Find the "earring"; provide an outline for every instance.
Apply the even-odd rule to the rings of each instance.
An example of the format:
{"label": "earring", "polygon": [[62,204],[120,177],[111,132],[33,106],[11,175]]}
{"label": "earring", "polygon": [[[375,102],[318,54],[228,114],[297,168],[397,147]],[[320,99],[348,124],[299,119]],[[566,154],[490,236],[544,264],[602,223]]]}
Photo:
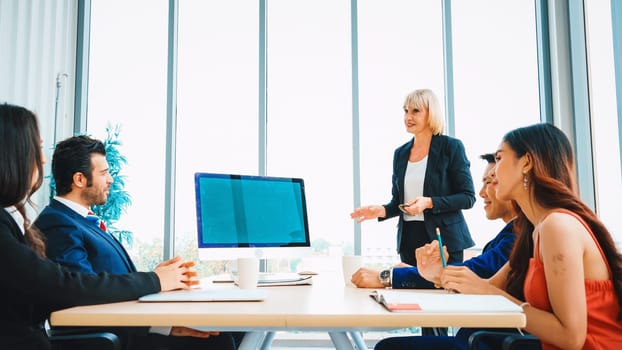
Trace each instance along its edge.
{"label": "earring", "polygon": [[523,172],[523,186],[526,191],[528,188],[528,182],[527,173],[525,172]]}

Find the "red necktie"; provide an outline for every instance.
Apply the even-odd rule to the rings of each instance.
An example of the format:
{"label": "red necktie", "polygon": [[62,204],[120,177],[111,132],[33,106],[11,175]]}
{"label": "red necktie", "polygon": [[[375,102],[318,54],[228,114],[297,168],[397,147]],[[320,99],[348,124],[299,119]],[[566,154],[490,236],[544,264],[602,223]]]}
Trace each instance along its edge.
{"label": "red necktie", "polygon": [[100,229],[106,232],[106,227],[104,222],[97,216],[96,216],[94,212],[90,211],[89,211],[87,215],[87,219],[88,219],[96,224],[100,227]]}

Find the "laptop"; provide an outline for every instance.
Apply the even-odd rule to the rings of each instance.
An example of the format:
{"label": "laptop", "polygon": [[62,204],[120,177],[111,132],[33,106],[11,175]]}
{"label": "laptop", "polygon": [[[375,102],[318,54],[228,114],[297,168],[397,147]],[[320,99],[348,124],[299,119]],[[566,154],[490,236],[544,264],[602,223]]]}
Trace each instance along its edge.
{"label": "laptop", "polygon": [[[301,275],[297,273],[260,273],[258,278],[257,287],[276,286],[306,285],[311,285],[313,281],[311,275]],[[237,273],[232,273],[232,279],[237,286],[238,282],[238,278]]]}
{"label": "laptop", "polygon": [[156,293],[143,296],[138,299],[139,302],[223,302],[246,301],[262,301],[266,299],[268,294],[266,290],[250,289],[219,289],[202,289],[182,290]]}

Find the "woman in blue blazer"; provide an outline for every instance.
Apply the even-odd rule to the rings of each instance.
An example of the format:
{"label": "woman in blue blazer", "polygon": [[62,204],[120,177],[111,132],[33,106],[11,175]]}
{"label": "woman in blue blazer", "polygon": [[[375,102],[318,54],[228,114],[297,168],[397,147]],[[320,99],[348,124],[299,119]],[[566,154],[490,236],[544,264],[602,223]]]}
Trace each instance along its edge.
{"label": "woman in blue blazer", "polygon": [[416,266],[415,249],[436,239],[436,228],[440,229],[443,243],[450,253],[449,262],[461,262],[463,258],[463,250],[474,245],[467,225],[461,210],[471,208],[475,202],[474,186],[470,170],[470,163],[466,156],[464,146],[460,140],[443,135],[444,121],[438,100],[434,93],[427,88],[411,92],[406,98],[404,104],[404,121],[407,132],[412,133],[414,138],[396,149],[393,160],[392,193],[391,201],[384,205],[371,205],[358,208],[350,215],[359,222],[376,218],[380,221],[399,216],[397,236],[397,250],[403,263]]}

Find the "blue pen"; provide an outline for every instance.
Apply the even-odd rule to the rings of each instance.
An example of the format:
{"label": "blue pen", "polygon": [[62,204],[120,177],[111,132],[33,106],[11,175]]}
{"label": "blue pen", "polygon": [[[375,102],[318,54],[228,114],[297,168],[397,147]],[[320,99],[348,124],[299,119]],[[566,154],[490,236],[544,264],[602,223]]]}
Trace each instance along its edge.
{"label": "blue pen", "polygon": [[437,226],[436,229],[436,233],[439,244],[440,253],[442,265],[443,268],[445,268],[447,264],[446,263],[445,257],[444,254],[443,245],[441,237],[440,230]]}

